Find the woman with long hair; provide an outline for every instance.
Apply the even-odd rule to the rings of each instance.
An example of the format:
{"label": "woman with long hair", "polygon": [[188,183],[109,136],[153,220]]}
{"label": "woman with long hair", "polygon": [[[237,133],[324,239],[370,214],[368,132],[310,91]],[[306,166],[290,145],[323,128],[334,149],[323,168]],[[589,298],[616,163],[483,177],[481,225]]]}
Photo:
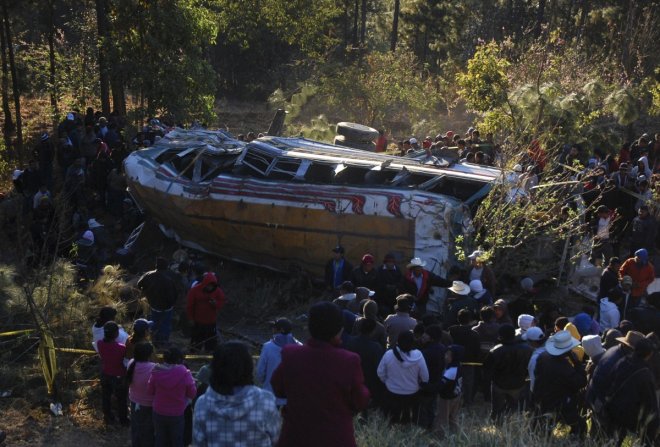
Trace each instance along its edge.
{"label": "woman with long hair", "polygon": [[254,385],[253,378],[253,361],[246,345],[235,341],[222,344],[215,350],[211,366],[210,388],[196,402],[194,413],[193,432],[195,446],[232,447],[236,445],[248,445],[254,447],[270,447],[276,443],[280,430],[280,417],[273,394]]}
{"label": "woman with long hair", "polygon": [[377,372],[379,377],[386,387],[386,396],[384,402],[385,413],[395,422],[407,423],[412,422],[417,422],[419,412],[418,393],[422,383],[429,382],[429,375],[427,365],[421,352],[414,348],[414,336],[412,331],[407,331],[400,334],[396,345],[386,352],[380,362]]}

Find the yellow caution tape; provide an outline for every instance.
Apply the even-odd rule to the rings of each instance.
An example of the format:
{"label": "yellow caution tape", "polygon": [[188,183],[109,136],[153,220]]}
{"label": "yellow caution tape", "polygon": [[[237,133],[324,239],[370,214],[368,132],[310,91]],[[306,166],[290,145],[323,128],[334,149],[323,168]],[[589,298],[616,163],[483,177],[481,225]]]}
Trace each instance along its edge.
{"label": "yellow caution tape", "polygon": [[54,343],[51,335],[44,331],[42,331],[41,337],[41,341],[39,345],[38,352],[41,365],[45,380],[47,385],[48,393],[52,395],[54,388],[54,382],[57,371],[57,366]]}
{"label": "yellow caution tape", "polygon": [[26,334],[30,333],[35,331],[35,329],[27,329],[23,330],[18,330],[9,332],[1,333],[0,332],[0,337],[5,337],[17,335]]}

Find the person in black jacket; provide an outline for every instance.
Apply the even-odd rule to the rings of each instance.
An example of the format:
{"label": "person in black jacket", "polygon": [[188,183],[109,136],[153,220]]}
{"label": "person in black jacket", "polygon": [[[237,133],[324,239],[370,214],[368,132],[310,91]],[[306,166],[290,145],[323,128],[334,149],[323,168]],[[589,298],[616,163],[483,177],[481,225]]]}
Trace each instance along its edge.
{"label": "person in black jacket", "polygon": [[380,316],[384,317],[392,313],[396,302],[396,298],[399,294],[399,287],[403,278],[403,274],[400,269],[396,264],[396,260],[394,255],[390,253],[385,256],[382,266],[377,271],[376,290],[375,300],[378,304]]}
{"label": "person in black jacket", "polygon": [[538,410],[543,414],[551,412],[555,414],[557,418],[570,427],[572,434],[583,436],[586,430],[586,423],[579,413],[578,408],[578,391],[587,385],[587,381],[585,371],[573,352],[572,349],[580,345],[579,341],[571,336],[570,332],[563,330],[558,332],[547,341],[545,345],[546,352],[540,354],[536,364],[534,389],[532,399]]}
{"label": "person in black jacket", "polygon": [[339,245],[332,249],[333,257],[326,263],[325,270],[325,284],[328,290],[333,294],[333,298],[339,296],[339,286],[345,281],[349,281],[351,278],[353,267],[344,257],[345,253],[345,248]]}
{"label": "person in black jacket", "polygon": [[485,380],[491,383],[491,419],[496,420],[504,413],[515,409],[520,410],[524,397],[526,387],[527,367],[532,351],[528,344],[516,339],[515,330],[512,325],[505,324],[500,327],[498,334],[500,344],[496,345],[488,354],[483,366]]}
{"label": "person in black jacket", "polygon": [[645,338],[637,342],[632,356],[622,358],[615,367],[614,376],[608,393],[609,397],[606,407],[606,413],[611,424],[607,429],[608,434],[618,433],[618,445],[621,445],[628,431],[636,433],[646,446],[658,445],[660,440],[659,423],[659,409],[656,395],[654,378],[648,363],[653,353],[653,346],[651,341]]}
{"label": "person in black jacket", "polygon": [[429,373],[429,383],[422,389],[420,407],[419,425],[426,428],[431,428],[433,422],[436,414],[436,400],[438,395],[439,387],[445,367],[445,354],[448,348],[442,343],[443,331],[439,324],[434,324],[424,328],[425,333],[423,338],[427,340],[421,350],[423,356],[426,362]]}
{"label": "person in black jacket", "polygon": [[608,266],[603,270],[600,281],[598,297],[596,298],[600,299],[608,296],[611,289],[619,285],[618,272],[619,268],[621,264],[619,257],[611,257],[609,261]]}
{"label": "person in black jacket", "polygon": [[647,205],[641,205],[638,211],[638,216],[633,219],[632,224],[632,231],[630,245],[630,252],[633,253],[639,249],[644,248],[651,254],[655,251],[655,247],[657,226],[655,219],[649,214],[649,209]]}
{"label": "person in black jacket", "polygon": [[384,389],[384,385],[377,375],[377,369],[382,357],[384,353],[384,348],[379,344],[371,339],[371,334],[376,328],[376,321],[372,319],[364,319],[361,324],[359,330],[359,335],[350,339],[346,344],[346,349],[356,353],[360,356],[362,369],[364,376],[365,384],[371,395],[371,406],[377,407],[381,403],[380,400],[383,395]]}
{"label": "person in black jacket", "polygon": [[352,278],[351,280],[356,287],[364,287],[375,291],[377,287],[377,270],[374,268],[375,260],[372,254],[366,254],[362,257],[361,264],[352,271]]}
{"label": "person in black jacket", "polygon": [[177,299],[177,287],[167,271],[168,267],[168,263],[166,259],[162,258],[158,258],[156,262],[156,270],[150,271],[144,274],[137,283],[138,288],[141,289],[149,304],[151,311],[149,319],[154,322],[154,327],[152,331],[154,344],[158,347],[164,346],[168,343],[171,330],[173,307]]}
{"label": "person in black jacket", "polygon": [[[454,344],[462,346],[464,352],[463,357],[463,361],[467,363],[474,363],[479,361],[480,351],[480,339],[478,334],[472,330],[473,316],[472,312],[468,309],[463,308],[458,313],[458,325],[449,327],[449,332],[453,340]],[[462,367],[463,385],[463,402],[465,406],[469,406],[472,402],[475,394],[475,365],[465,365]]]}

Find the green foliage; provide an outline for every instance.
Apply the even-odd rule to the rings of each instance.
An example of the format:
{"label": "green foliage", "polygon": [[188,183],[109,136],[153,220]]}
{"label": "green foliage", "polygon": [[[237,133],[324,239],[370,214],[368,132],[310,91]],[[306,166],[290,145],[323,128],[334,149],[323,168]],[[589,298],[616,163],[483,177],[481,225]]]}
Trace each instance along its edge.
{"label": "green foliage", "polygon": [[613,114],[617,119],[618,123],[622,125],[629,125],[636,121],[639,117],[639,111],[637,101],[629,89],[623,88],[614,92],[606,98],[605,103],[610,109]]}
{"label": "green foliage", "polygon": [[319,92],[326,99],[329,106],[342,110],[345,120],[361,122],[373,126],[380,127],[386,118],[393,121],[409,123],[420,121],[427,112],[438,109],[442,104],[432,80],[422,76],[423,70],[415,56],[409,52],[385,53],[374,52],[366,56],[364,60],[355,62],[347,66],[336,67],[320,79]]}
{"label": "green foliage", "polygon": [[509,84],[507,76],[507,70],[511,64],[501,56],[499,47],[493,42],[483,45],[479,46],[473,57],[468,62],[466,72],[457,74],[457,81],[460,88],[460,94],[466,102],[467,107],[478,112],[485,112],[501,106],[507,102]]}
{"label": "green foliage", "polygon": [[214,43],[219,29],[216,11],[222,4],[217,0],[201,2],[197,0],[170,0],[155,2],[137,2],[122,0],[115,3],[111,15],[112,42],[104,42],[116,59],[113,64],[114,75],[125,79],[129,88],[142,94],[146,101],[145,111],[146,115],[173,114],[177,120],[186,121],[194,119],[207,120],[212,117],[216,84],[214,71],[205,54],[205,49]]}

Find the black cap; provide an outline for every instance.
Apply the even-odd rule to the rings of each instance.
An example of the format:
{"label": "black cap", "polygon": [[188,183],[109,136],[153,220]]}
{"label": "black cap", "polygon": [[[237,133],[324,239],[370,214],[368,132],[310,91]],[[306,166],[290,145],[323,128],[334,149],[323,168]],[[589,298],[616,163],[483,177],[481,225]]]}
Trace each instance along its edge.
{"label": "black cap", "polygon": [[274,321],[271,321],[271,326],[279,331],[283,333],[290,333],[292,330],[292,324],[290,320],[286,318],[280,318]]}
{"label": "black cap", "polygon": [[344,254],[345,252],[344,247],[340,246],[342,245],[338,245],[331,250],[335,253]]}

